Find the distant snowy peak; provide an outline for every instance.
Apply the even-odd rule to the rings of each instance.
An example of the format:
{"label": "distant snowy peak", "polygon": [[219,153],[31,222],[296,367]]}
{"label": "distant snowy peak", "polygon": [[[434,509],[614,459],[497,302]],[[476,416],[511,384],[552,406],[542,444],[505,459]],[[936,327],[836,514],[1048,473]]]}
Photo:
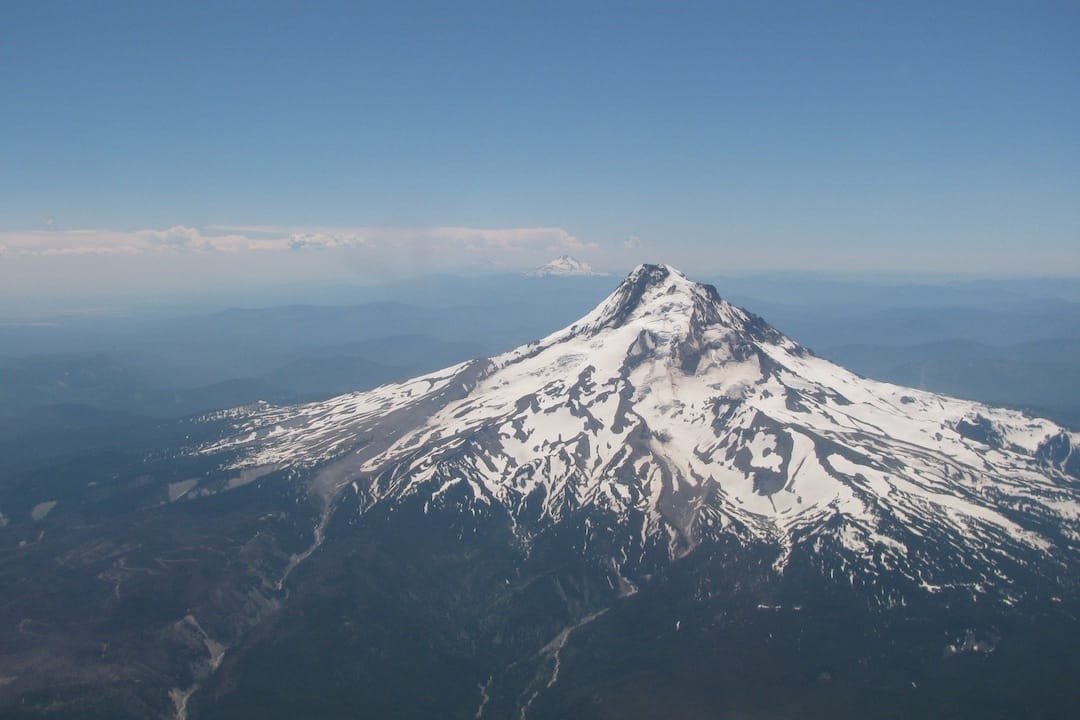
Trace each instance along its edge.
{"label": "distant snowy peak", "polygon": [[589,264],[568,255],[563,255],[548,263],[527,273],[530,277],[544,277],[559,276],[563,277],[580,276],[601,276],[607,273],[596,272]]}

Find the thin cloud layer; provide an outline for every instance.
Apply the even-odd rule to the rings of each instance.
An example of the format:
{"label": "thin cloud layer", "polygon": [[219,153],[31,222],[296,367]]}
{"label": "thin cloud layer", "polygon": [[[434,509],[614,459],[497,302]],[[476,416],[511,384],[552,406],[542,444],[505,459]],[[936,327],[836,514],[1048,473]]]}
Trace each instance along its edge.
{"label": "thin cloud layer", "polygon": [[0,247],[5,255],[11,257],[87,256],[131,256],[185,252],[231,252],[273,249],[272,244],[240,235],[223,233],[208,235],[193,227],[175,226],[164,230],[152,229],[121,231],[89,229],[75,230],[50,230],[19,232],[0,232]]}
{"label": "thin cloud layer", "polygon": [[552,253],[575,252],[596,246],[580,240],[562,228],[479,228],[457,227],[403,228],[367,227],[345,228],[317,228],[282,226],[212,226],[205,229],[178,225],[165,229],[146,229],[131,231],[97,230],[44,230],[20,232],[0,232],[0,256],[11,257],[163,255],[181,253],[215,253],[336,251],[347,250],[364,253],[376,262],[380,257],[427,255],[450,266],[482,262],[486,266],[507,267],[530,262]]}

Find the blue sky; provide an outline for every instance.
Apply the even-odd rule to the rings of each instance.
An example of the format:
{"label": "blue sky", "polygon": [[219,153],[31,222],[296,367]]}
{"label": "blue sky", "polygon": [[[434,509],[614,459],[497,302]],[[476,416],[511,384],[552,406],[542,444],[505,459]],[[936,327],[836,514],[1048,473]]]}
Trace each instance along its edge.
{"label": "blue sky", "polygon": [[[0,279],[11,293],[80,272],[76,258],[124,255],[130,273],[134,257],[163,253],[195,273],[246,273],[252,283],[366,267],[373,273],[527,267],[555,252],[569,251],[610,270],[648,258],[719,272],[759,269],[1080,274],[1080,4],[1027,2],[433,3],[6,2],[0,24],[0,228]],[[108,278],[111,265],[96,258],[93,272]]]}

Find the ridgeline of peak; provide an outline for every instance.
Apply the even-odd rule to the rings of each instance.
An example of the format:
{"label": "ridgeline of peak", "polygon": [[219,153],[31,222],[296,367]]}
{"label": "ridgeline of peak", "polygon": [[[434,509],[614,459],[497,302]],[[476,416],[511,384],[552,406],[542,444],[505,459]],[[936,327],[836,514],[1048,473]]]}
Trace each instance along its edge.
{"label": "ridgeline of peak", "polygon": [[784,344],[797,353],[808,352],[767,324],[762,318],[724,300],[714,286],[690,280],[678,269],[666,264],[642,264],[634,268],[612,293],[592,311],[568,329],[572,332],[596,333],[606,328],[617,328],[635,322],[651,335],[670,341],[689,341],[702,345],[709,344],[705,336],[707,329],[721,330],[729,341],[744,344],[763,343]]}
{"label": "ridgeline of peak", "polygon": [[690,281],[682,272],[668,265],[656,264],[641,264],[634,269],[602,305],[609,317],[610,322],[617,326],[627,321],[634,312],[647,305],[656,304],[654,311],[662,313],[691,313],[702,304],[726,305],[713,286]]}
{"label": "ridgeline of peak", "polygon": [[[609,298],[602,305],[606,321],[616,327],[626,321],[634,311],[644,304],[647,295],[655,295],[666,291],[670,294],[682,291],[684,298],[694,294],[695,286],[679,271],[667,265],[655,264],[641,264],[631,271]],[[674,305],[669,305],[669,310],[674,309]]]}

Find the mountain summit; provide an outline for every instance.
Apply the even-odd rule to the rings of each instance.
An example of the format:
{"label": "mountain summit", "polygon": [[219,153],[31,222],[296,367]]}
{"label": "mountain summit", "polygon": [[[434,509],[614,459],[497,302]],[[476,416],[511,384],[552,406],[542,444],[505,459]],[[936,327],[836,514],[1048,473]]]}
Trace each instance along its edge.
{"label": "mountain summit", "polygon": [[875,593],[876,602],[896,602],[907,593],[952,588],[1011,602],[1024,592],[1021,576],[1059,572],[1080,539],[1080,493],[1076,491],[1078,437],[1044,419],[864,379],[810,353],[754,315],[725,302],[712,286],[694,283],[669,265],[639,265],[600,306],[569,327],[515,350],[401,383],[295,408],[264,408],[238,419],[236,436],[203,448],[203,453],[238,452],[234,467],[317,467],[312,485],[330,508],[344,490],[362,498],[364,512],[382,504],[420,500],[425,512],[440,510],[496,515],[514,523],[522,542],[546,527],[590,514],[593,532],[603,531],[612,581],[631,586],[658,565],[726,536],[775,548],[774,569],[781,574],[793,560],[844,573],[848,580]]}

